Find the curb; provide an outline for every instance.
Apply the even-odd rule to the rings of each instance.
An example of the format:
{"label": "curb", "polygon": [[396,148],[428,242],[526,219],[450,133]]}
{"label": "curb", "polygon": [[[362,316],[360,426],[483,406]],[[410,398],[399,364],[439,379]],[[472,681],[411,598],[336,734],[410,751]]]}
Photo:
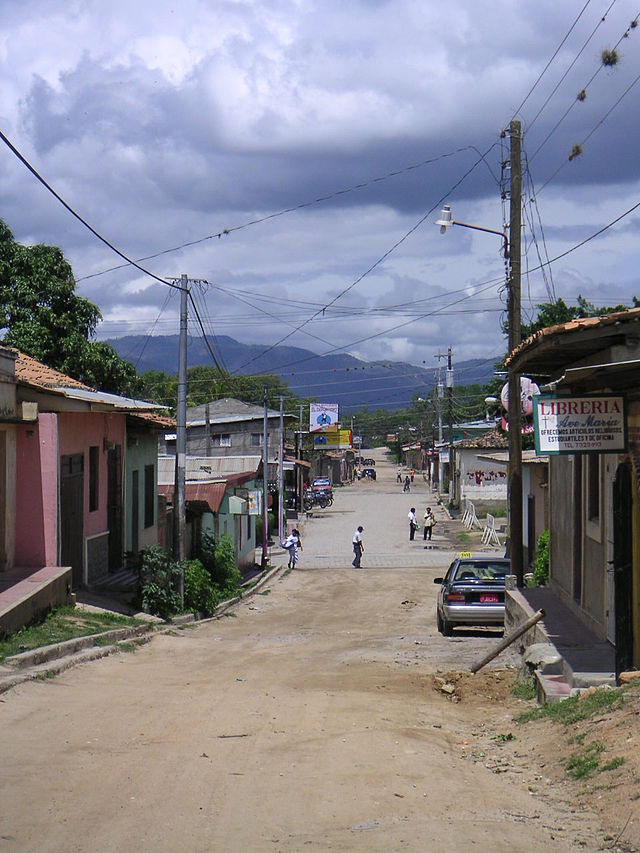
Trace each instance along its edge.
{"label": "curb", "polygon": [[[180,615],[170,622],[166,622],[116,629],[98,634],[87,635],[36,649],[7,658],[0,666],[4,671],[0,671],[0,694],[4,693],[16,686],[26,682],[51,678],[77,665],[106,657],[122,651],[120,644],[130,639],[139,644],[149,642],[155,633],[166,633],[176,626],[187,624],[204,624],[219,619],[229,610],[246,600],[250,600],[258,591],[282,572],[284,565],[279,565],[270,570],[242,596],[237,596],[220,604],[212,616],[199,620],[192,614]],[[106,641],[104,645],[94,645],[99,640]]]}

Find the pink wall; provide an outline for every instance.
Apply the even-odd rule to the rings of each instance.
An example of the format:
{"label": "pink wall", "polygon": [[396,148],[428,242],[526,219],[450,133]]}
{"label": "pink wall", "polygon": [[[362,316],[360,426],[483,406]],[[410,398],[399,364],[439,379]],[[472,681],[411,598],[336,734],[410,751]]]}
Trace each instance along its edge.
{"label": "pink wall", "polygon": [[[58,413],[59,435],[59,456],[84,453],[84,537],[108,531],[107,516],[107,453],[104,442],[108,441],[121,446],[124,461],[125,422],[127,417],[123,414],[95,413],[91,412],[83,413]],[[93,445],[99,447],[99,501],[97,510],[89,513],[89,448]]]}
{"label": "pink wall", "polygon": [[15,561],[16,566],[57,566],[58,448],[57,414],[40,414],[36,424],[17,426],[16,544]]}

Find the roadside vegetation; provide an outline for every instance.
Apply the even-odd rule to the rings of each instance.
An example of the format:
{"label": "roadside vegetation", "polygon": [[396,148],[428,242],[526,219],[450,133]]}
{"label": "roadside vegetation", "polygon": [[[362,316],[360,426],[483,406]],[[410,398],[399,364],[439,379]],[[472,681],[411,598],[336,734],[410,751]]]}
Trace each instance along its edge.
{"label": "roadside vegetation", "polygon": [[69,606],[62,606],[51,611],[41,623],[32,625],[0,641],[0,660],[26,651],[84,636],[88,636],[119,628],[143,624],[140,620],[114,613],[87,611]]}

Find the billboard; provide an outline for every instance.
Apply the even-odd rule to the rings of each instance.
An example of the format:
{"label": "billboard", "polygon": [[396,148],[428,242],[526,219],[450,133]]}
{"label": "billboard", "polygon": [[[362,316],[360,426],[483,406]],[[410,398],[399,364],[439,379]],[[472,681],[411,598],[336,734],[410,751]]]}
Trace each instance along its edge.
{"label": "billboard", "polygon": [[338,404],[310,403],[310,432],[319,432],[327,429],[334,428],[338,425]]}
{"label": "billboard", "polygon": [[570,454],[583,452],[610,453],[626,451],[627,441],[625,409],[625,399],[623,395],[587,395],[581,396],[539,395],[534,397],[535,446],[537,454]]}
{"label": "billboard", "polygon": [[313,443],[314,449],[323,450],[338,450],[351,449],[353,443],[351,429],[341,429],[336,427],[315,435]]}

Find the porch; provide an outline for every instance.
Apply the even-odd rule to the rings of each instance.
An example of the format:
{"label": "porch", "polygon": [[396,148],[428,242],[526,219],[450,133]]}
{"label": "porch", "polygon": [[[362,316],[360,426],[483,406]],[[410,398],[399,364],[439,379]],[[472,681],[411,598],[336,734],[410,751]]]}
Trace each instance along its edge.
{"label": "porch", "polygon": [[16,632],[45,614],[54,607],[71,602],[72,567],[49,566],[40,568],[29,567],[25,568],[14,567],[0,574],[0,636]]}

